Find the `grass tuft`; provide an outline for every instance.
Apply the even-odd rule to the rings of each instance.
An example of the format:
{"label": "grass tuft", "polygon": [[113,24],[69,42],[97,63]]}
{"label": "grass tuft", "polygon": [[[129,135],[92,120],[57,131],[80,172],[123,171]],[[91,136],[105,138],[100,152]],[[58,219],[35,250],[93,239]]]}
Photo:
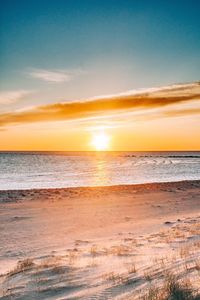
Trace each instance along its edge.
{"label": "grass tuft", "polygon": [[32,259],[28,258],[26,259],[25,259],[21,261],[19,261],[17,265],[14,269],[10,271],[8,275],[11,276],[25,271],[31,268],[35,265]]}

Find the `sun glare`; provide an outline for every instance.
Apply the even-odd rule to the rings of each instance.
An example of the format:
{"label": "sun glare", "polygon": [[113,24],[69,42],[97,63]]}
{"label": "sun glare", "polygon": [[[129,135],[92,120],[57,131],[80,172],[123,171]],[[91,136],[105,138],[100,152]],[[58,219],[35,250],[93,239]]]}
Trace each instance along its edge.
{"label": "sun glare", "polygon": [[92,139],[92,146],[98,151],[104,151],[109,149],[109,141],[110,139],[108,135],[104,133],[99,133],[95,135],[94,135]]}

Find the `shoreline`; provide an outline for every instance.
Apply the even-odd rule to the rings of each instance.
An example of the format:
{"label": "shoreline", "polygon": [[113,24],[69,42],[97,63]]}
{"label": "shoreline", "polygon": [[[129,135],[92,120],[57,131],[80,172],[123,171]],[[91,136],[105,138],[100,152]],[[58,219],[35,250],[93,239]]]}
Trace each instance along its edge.
{"label": "shoreline", "polygon": [[82,190],[107,189],[107,190],[112,189],[116,189],[120,188],[131,189],[139,190],[139,189],[143,190],[144,188],[153,190],[159,188],[159,186],[162,187],[170,187],[168,188],[175,186],[182,187],[184,184],[184,187],[200,186],[200,179],[196,179],[194,180],[183,180],[173,181],[153,182],[146,183],[126,184],[106,185],[98,186],[100,185],[94,186],[89,186],[69,187],[48,188],[41,188],[21,189],[0,189],[0,194],[3,193],[9,193],[14,192],[12,193],[23,192],[39,192],[37,193],[48,191],[54,192],[57,191],[78,190]]}

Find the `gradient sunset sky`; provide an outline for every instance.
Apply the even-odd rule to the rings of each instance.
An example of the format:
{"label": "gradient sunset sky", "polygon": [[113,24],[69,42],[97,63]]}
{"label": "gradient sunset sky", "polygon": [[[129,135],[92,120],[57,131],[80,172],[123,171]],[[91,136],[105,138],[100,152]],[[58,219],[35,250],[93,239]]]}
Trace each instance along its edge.
{"label": "gradient sunset sky", "polygon": [[0,0],[0,67],[1,71],[0,82],[0,150],[95,150],[92,146],[92,138],[102,132],[110,138],[109,150],[200,150],[200,16],[200,1],[196,0],[184,1],[122,0],[39,0]]}

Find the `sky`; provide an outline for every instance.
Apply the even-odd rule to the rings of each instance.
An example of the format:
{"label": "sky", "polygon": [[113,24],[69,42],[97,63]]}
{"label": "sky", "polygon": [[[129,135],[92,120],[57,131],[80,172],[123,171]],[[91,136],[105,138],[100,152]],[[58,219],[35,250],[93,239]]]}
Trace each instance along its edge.
{"label": "sky", "polygon": [[200,20],[199,16],[200,1],[134,0],[50,0],[46,1],[0,0],[0,140],[0,150],[51,150],[76,151],[95,150],[93,141],[103,134],[109,139],[108,150],[121,151],[200,150]]}

